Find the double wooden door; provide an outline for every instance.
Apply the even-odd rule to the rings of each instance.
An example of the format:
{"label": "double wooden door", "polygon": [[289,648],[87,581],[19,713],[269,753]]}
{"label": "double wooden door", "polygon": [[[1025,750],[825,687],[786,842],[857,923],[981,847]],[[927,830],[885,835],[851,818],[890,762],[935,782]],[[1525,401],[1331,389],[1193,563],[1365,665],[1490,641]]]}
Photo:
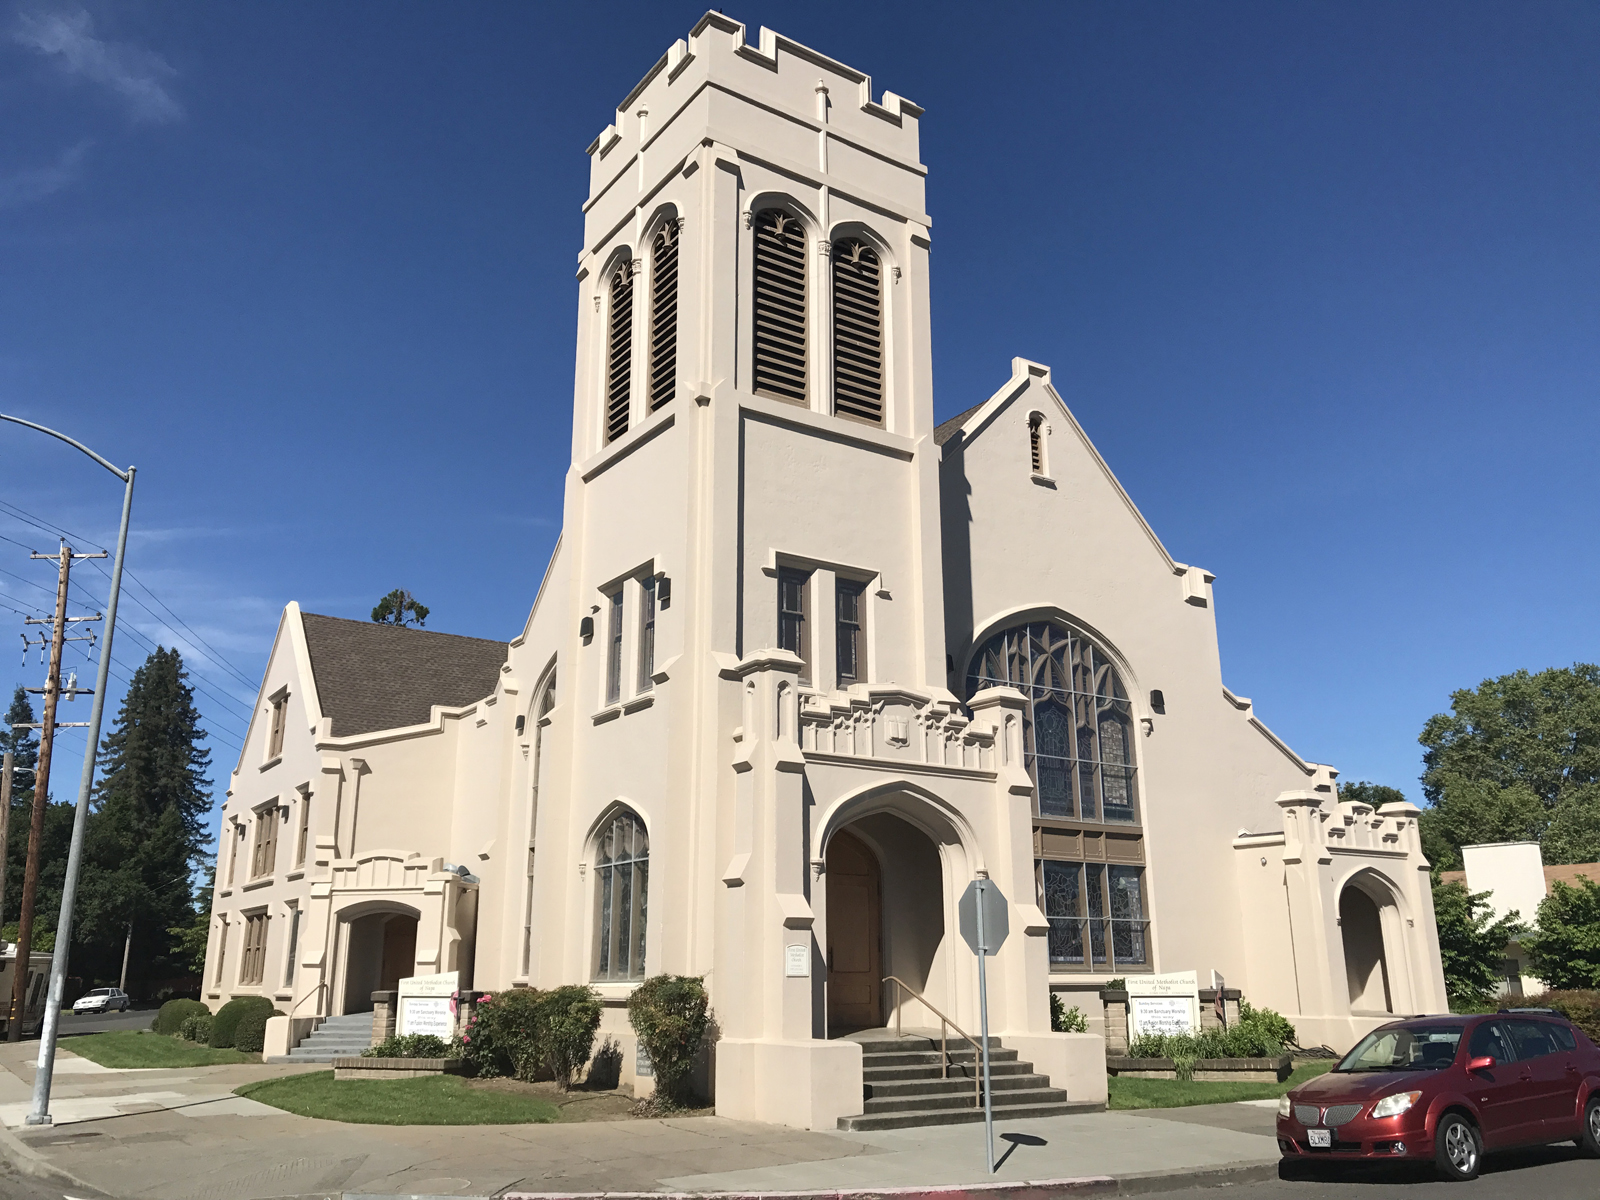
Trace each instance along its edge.
{"label": "double wooden door", "polygon": [[828,1025],[830,1033],[882,1026],[881,871],[876,857],[864,843],[845,831],[832,836],[826,853],[827,989]]}

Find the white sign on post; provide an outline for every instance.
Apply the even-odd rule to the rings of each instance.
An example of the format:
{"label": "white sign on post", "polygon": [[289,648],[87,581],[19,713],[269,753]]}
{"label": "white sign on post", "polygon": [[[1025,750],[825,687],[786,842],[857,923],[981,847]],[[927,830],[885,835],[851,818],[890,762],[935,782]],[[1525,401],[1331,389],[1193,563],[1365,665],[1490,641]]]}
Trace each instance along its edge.
{"label": "white sign on post", "polygon": [[450,1042],[454,1034],[454,1019],[450,1010],[451,996],[458,990],[459,971],[402,978],[398,983],[398,1010],[397,1031],[400,1035],[429,1034]]}
{"label": "white sign on post", "polygon": [[1128,977],[1126,986],[1130,996],[1130,1039],[1144,1034],[1190,1034],[1196,1031],[1199,1025],[1197,972],[1191,971],[1161,975]]}

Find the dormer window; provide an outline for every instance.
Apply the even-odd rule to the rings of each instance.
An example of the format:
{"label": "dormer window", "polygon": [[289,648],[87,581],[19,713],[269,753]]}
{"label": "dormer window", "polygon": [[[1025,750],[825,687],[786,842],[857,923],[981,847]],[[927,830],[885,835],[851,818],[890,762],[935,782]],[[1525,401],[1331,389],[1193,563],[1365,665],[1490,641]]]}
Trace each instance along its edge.
{"label": "dormer window", "polygon": [[799,219],[778,209],[766,209],[754,215],[753,388],[756,393],[799,404],[807,403],[807,304],[806,235]]}
{"label": "dormer window", "polygon": [[834,340],[834,407],[838,414],[873,424],[883,424],[884,374],[882,303],[882,267],[878,254],[860,239],[850,238],[834,243],[832,261]]}
{"label": "dormer window", "polygon": [[625,434],[629,427],[631,396],[633,297],[633,279],[631,261],[625,258],[613,272],[609,283],[610,301],[606,367],[606,400],[605,437],[609,444]]}

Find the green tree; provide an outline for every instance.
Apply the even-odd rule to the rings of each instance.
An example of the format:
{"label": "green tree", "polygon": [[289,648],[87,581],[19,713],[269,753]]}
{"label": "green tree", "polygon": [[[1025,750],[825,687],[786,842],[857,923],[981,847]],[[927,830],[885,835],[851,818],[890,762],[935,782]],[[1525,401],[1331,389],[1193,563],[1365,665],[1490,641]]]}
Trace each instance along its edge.
{"label": "green tree", "polygon": [[1553,989],[1600,989],[1600,883],[1580,877],[1575,887],[1556,880],[1538,908],[1536,931],[1520,941],[1529,956],[1531,972]]}
{"label": "green tree", "polygon": [[1337,784],[1338,799],[1342,802],[1358,802],[1367,804],[1376,809],[1386,804],[1406,802],[1406,797],[1399,789],[1365,781]]}
{"label": "green tree", "polygon": [[85,974],[110,978],[119,967],[123,943],[131,925],[134,952],[129,977],[147,980],[170,968],[168,929],[192,922],[194,912],[188,878],[203,860],[210,806],[209,752],[200,745],[206,739],[178,651],[158,648],[134,673],[112,732],[102,742],[98,753],[101,774],[85,839],[85,866],[79,922],[73,940],[85,950]]}
{"label": "green tree", "polygon": [[372,611],[371,621],[403,626],[410,620],[414,620],[419,627],[424,625],[430,609],[419,603],[408,591],[396,589],[381,599]]}
{"label": "green tree", "polygon": [[1425,748],[1422,786],[1429,806],[1421,818],[1424,848],[1436,869],[1460,869],[1462,845],[1513,840],[1540,840],[1547,864],[1600,859],[1600,666],[1579,663],[1569,668],[1551,668],[1536,674],[1521,670],[1451,694],[1452,712],[1430,718],[1418,740]]}
{"label": "green tree", "polygon": [[[15,774],[4,868],[6,872],[5,917],[13,927],[20,910],[34,794],[32,773],[37,764],[39,747],[36,730],[17,727],[38,720],[27,693],[19,685],[5,717],[8,732],[0,733],[0,749],[13,749]],[[40,950],[46,935],[53,941],[74,813],[71,803],[47,803],[42,834],[33,947]],[[0,933],[7,940],[15,940],[14,931],[10,936]]]}
{"label": "green tree", "polygon": [[169,954],[175,967],[190,974],[203,976],[210,928],[210,917],[215,881],[215,860],[212,860],[203,885],[192,895],[190,915],[187,920],[166,930],[172,939]]}
{"label": "green tree", "polygon": [[1436,923],[1447,992],[1451,1003],[1478,1004],[1490,998],[1498,983],[1507,946],[1521,931],[1520,914],[1515,911],[1496,921],[1487,899],[1490,892],[1470,893],[1460,882],[1436,883],[1432,888]]}

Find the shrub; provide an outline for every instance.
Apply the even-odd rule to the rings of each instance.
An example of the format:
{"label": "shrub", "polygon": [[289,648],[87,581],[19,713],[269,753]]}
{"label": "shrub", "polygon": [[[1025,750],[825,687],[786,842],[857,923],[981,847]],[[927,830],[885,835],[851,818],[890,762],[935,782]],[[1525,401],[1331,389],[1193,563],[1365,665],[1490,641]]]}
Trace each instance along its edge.
{"label": "shrub", "polygon": [[451,1056],[451,1045],[436,1036],[425,1034],[393,1035],[376,1045],[361,1051],[362,1057],[391,1058],[441,1059]]}
{"label": "shrub", "polygon": [[473,1073],[482,1076],[508,1075],[529,1082],[545,1071],[564,1089],[570,1088],[575,1076],[589,1060],[603,1008],[599,995],[591,987],[568,985],[545,991],[519,988],[483,998],[461,1038],[460,1055]]}
{"label": "shrub", "polygon": [[263,1051],[265,1028],[269,1017],[286,1015],[281,1011],[270,1007],[265,1008],[253,1007],[245,1011],[238,1021],[234,1032],[234,1048],[240,1052],[259,1053]]}
{"label": "shrub", "polygon": [[209,1018],[211,1009],[200,1001],[185,999],[172,999],[162,1004],[152,1024],[153,1032],[170,1036],[179,1034],[183,1028],[186,1018],[203,1014]]}
{"label": "shrub", "polygon": [[711,1018],[703,977],[663,975],[647,978],[633,992],[628,1004],[630,1022],[647,1051],[655,1071],[658,1098],[668,1106],[685,1104],[688,1078]]}
{"label": "shrub", "polygon": [[210,1044],[213,1021],[211,1013],[207,1012],[193,1013],[184,1019],[179,1035],[184,1039],[198,1045]]}
{"label": "shrub", "polygon": [[1284,1052],[1285,1044],[1293,1041],[1295,1029],[1284,1017],[1269,1009],[1256,1010],[1244,1002],[1241,1006],[1241,1018],[1227,1030],[1209,1029],[1196,1034],[1141,1034],[1130,1044],[1129,1055],[1136,1058],[1167,1058],[1172,1059],[1178,1079],[1192,1079],[1195,1062],[1201,1059],[1222,1058],[1275,1058]]}
{"label": "shrub", "polygon": [[1074,1005],[1067,1010],[1058,992],[1050,992],[1051,1027],[1054,1032],[1064,1032],[1083,1033],[1088,1031],[1087,1019],[1078,1006]]}
{"label": "shrub", "polygon": [[239,1022],[248,1011],[259,1010],[269,1015],[274,1011],[271,1001],[263,997],[239,997],[229,1001],[220,1008],[214,1017],[209,1045],[213,1048],[233,1048]]}
{"label": "shrub", "polygon": [[1293,1024],[1280,1014],[1268,1008],[1256,1009],[1246,1000],[1241,999],[1239,1027],[1250,1027],[1262,1041],[1276,1044],[1280,1048],[1269,1053],[1280,1053],[1283,1046],[1297,1044],[1297,1033]]}

